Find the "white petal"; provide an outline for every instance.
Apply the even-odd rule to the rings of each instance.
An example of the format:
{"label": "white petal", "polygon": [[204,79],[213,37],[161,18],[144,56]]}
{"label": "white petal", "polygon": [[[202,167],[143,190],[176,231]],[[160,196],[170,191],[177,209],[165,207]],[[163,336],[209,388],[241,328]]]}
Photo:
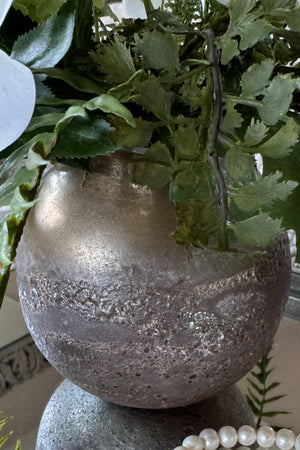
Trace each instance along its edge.
{"label": "white petal", "polygon": [[0,26],[1,26],[10,7],[13,1],[14,0],[1,0],[0,13]]}
{"label": "white petal", "polygon": [[[124,8],[124,15],[121,17],[128,18],[139,18],[144,19],[146,18],[146,14],[144,5],[142,0],[123,0]],[[152,0],[153,8],[157,8],[161,6],[161,0]]]}
{"label": "white petal", "polygon": [[35,104],[35,85],[33,76],[30,70],[20,63],[10,58],[7,54],[0,50],[0,150],[2,150],[14,142],[20,136],[27,126],[32,116]]}

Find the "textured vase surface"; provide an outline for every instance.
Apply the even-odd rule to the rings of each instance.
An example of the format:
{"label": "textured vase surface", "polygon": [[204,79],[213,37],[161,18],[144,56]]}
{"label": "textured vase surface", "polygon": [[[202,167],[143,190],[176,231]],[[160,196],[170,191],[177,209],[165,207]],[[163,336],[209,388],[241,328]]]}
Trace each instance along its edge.
{"label": "textured vase surface", "polygon": [[290,272],[290,255],[287,240],[282,239],[259,258],[194,249],[191,258],[185,248],[174,243],[171,234],[176,225],[174,210],[166,191],[154,192],[131,184],[131,164],[122,155],[103,157],[96,173],[86,174],[79,169],[57,166],[45,175],[37,203],[30,213],[17,257],[17,274],[22,308],[27,325],[37,345],[48,360],[62,375],[89,392],[111,402],[141,408],[162,408],[182,406],[197,402],[236,382],[252,367],[268,348],[278,326],[288,295]]}

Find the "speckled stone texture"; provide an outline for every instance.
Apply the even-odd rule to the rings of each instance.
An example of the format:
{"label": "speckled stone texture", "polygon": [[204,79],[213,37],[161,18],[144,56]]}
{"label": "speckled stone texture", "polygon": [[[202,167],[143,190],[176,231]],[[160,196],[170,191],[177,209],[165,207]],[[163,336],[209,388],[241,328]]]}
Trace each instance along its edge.
{"label": "speckled stone texture", "polygon": [[174,210],[166,192],[153,192],[131,184],[130,165],[123,156],[101,158],[102,165],[97,173],[85,174],[80,170],[61,166],[49,172],[44,179],[38,202],[30,213],[17,257],[17,275],[22,308],[27,325],[38,347],[52,365],[64,376],[87,391],[108,401],[128,406],[144,408],[162,408],[182,406],[197,402],[212,395],[237,381],[255,364],[268,348],[275,333],[288,296],[290,273],[290,255],[287,240],[283,239],[259,258],[194,249],[191,258],[182,246],[176,245],[170,236],[176,225]]}
{"label": "speckled stone texture", "polygon": [[180,444],[187,435],[194,434],[199,434],[201,430],[207,427],[211,427],[217,430],[224,425],[231,425],[238,429],[242,424],[254,425],[253,417],[242,396],[236,387],[232,387],[208,400],[189,407],[164,410],[148,410],[123,407],[106,402],[80,389],[68,381],[64,381],[52,396],[44,412],[39,429],[36,450],[171,450]]}

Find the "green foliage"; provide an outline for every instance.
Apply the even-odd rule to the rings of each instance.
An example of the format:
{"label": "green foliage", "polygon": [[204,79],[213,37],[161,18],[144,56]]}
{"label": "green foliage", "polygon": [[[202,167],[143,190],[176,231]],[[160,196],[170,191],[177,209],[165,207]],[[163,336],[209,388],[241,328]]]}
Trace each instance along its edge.
{"label": "green foliage", "polygon": [[202,3],[198,0],[169,0],[165,2],[165,7],[171,8],[172,12],[178,17],[183,24],[190,24],[194,20],[199,20],[199,14],[203,17],[203,8]]}
{"label": "green foliage", "polygon": [[247,378],[249,385],[246,397],[247,402],[257,419],[256,427],[259,428],[263,418],[271,418],[283,414],[289,414],[285,411],[273,410],[269,410],[269,405],[286,396],[284,395],[273,395],[273,390],[280,386],[280,382],[269,382],[270,376],[273,372],[274,368],[270,368],[270,363],[273,358],[270,356],[272,349],[272,345],[266,354],[265,354],[257,364],[256,369],[251,371],[251,377]]}
{"label": "green foliage", "polygon": [[58,12],[60,8],[65,2],[67,0],[14,0],[13,4],[15,8],[21,11],[24,15],[28,15],[34,21],[38,22],[42,22],[50,16]]}
{"label": "green foliage", "polygon": [[52,16],[45,22],[39,25],[35,28],[19,38],[15,43],[12,50],[11,57],[32,68],[51,67],[55,65],[62,59],[69,49],[72,41],[75,22],[75,10],[71,8],[62,10],[57,16]]}

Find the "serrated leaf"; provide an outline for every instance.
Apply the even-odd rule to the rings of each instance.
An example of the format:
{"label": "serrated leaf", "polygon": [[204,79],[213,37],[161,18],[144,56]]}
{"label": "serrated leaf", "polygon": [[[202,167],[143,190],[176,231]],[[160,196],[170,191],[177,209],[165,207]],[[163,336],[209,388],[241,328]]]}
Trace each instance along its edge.
{"label": "serrated leaf", "polygon": [[200,141],[199,136],[194,125],[195,124],[191,124],[186,126],[179,126],[177,130],[173,133],[173,140],[175,147],[176,156],[180,159],[187,160],[194,160],[200,157]]}
{"label": "serrated leaf", "polygon": [[256,167],[255,160],[254,156],[249,154],[245,153],[237,147],[233,147],[226,154],[226,161],[227,175],[228,183],[234,186],[241,186],[241,184],[245,184],[256,180]]}
{"label": "serrated leaf", "polygon": [[140,118],[135,119],[136,127],[129,125],[122,119],[116,116],[112,116],[108,118],[108,120],[114,129],[110,134],[110,137],[114,143],[121,146],[125,148],[131,149],[135,147],[139,147],[143,148],[148,146],[150,140],[153,132],[153,124]]}
{"label": "serrated leaf", "polygon": [[145,31],[140,34],[135,36],[135,55],[141,59],[141,63],[144,68],[150,68],[158,70],[165,69],[172,71],[176,69],[179,63],[179,52],[177,42],[171,33],[164,33],[156,31],[151,32]]}
{"label": "serrated leaf", "polygon": [[170,187],[170,191],[169,196],[171,201],[176,202],[186,202],[189,200],[195,200],[200,201],[204,203],[209,200],[213,200],[213,195],[211,181],[209,174],[210,172],[206,170],[205,166],[201,168],[199,166],[196,170],[192,167],[181,168],[174,178],[171,182]]}
{"label": "serrated leaf", "polygon": [[292,101],[292,94],[296,87],[297,83],[296,79],[292,79],[287,75],[278,75],[274,77],[269,86],[265,89],[264,93],[264,97],[258,110],[261,117],[264,122],[268,125],[275,125],[280,119],[284,117],[289,109],[290,105]]}
{"label": "serrated leaf", "polygon": [[111,141],[108,136],[112,129],[106,121],[97,117],[75,117],[61,132],[58,137],[57,142],[52,153],[52,158],[56,159],[69,158],[85,158],[113,152],[121,148]]}
{"label": "serrated leaf", "polygon": [[142,82],[135,82],[135,91],[137,94],[134,99],[137,103],[141,105],[145,110],[151,112],[155,115],[160,119],[164,120],[170,118],[170,114],[173,97],[173,92],[167,92],[162,86],[159,80],[152,74],[148,79]]}
{"label": "serrated leaf", "polygon": [[75,22],[75,11],[67,12],[53,16],[46,21],[24,35],[20,36],[13,46],[11,57],[28,66],[33,68],[52,67],[56,65],[65,55],[71,46]]}
{"label": "serrated leaf", "polygon": [[279,237],[284,231],[281,225],[281,219],[272,219],[267,213],[261,213],[243,221],[232,224],[228,226],[234,233],[239,240],[252,247],[266,247],[271,245],[275,243],[277,237]]}
{"label": "serrated leaf", "polygon": [[43,74],[47,75],[47,76],[52,78],[61,80],[65,82],[80,92],[84,92],[99,95],[104,93],[104,89],[100,85],[86,77],[75,73],[70,70],[66,69],[62,69],[55,67],[56,68],[52,67],[48,68],[42,68],[33,70],[34,73]]}
{"label": "serrated leaf", "polygon": [[255,6],[257,2],[257,0],[245,0],[242,2],[238,0],[231,0],[228,5],[229,14],[230,14],[231,23],[230,27],[232,27],[236,24],[242,21],[247,15]]}
{"label": "serrated leaf", "polygon": [[221,61],[223,65],[227,65],[234,57],[239,55],[240,53],[237,40],[231,38],[223,39],[221,38],[219,45],[222,51],[221,57]]}
{"label": "serrated leaf", "polygon": [[243,122],[243,118],[242,116],[235,108],[236,105],[232,102],[227,100],[226,105],[226,114],[222,122],[221,123],[221,130],[225,132],[226,133],[234,133],[236,128],[240,128]]}
{"label": "serrated leaf", "polygon": [[287,24],[290,30],[295,31],[300,31],[300,9],[299,7],[294,10],[290,11],[286,16]]}
{"label": "serrated leaf", "polygon": [[98,66],[100,71],[105,74],[108,82],[114,85],[126,82],[130,78],[134,75],[136,71],[131,53],[130,51],[116,34],[113,39],[115,40],[108,43],[103,43],[97,46],[95,51],[90,54]]}
{"label": "serrated leaf", "polygon": [[134,127],[136,126],[136,122],[131,113],[120,101],[111,95],[103,94],[90,100],[83,105],[83,109],[84,108],[90,111],[93,111],[98,109],[106,113],[113,114],[123,119],[130,125]]}
{"label": "serrated leaf", "polygon": [[42,22],[50,16],[58,12],[60,8],[65,2],[67,0],[37,0],[39,1],[33,0],[14,0],[13,4],[14,8],[20,10],[24,15],[28,15],[32,20],[38,22]]}
{"label": "serrated leaf", "polygon": [[[283,217],[282,222],[286,230],[287,229],[295,229],[297,236],[300,236],[300,186],[298,186],[290,196],[283,202],[279,201],[274,203],[271,209],[271,213],[273,217]],[[294,180],[300,183],[300,175],[299,171],[300,159],[300,144],[297,143],[294,151],[285,157],[278,160],[265,157],[264,160],[264,173],[267,174],[271,173],[278,169],[283,172],[283,180]],[[299,250],[295,261],[300,262],[300,254]]]}
{"label": "serrated leaf", "polygon": [[251,123],[247,128],[244,138],[243,143],[248,147],[254,146],[260,143],[265,137],[268,131],[268,129],[263,122],[257,121],[256,122],[254,118],[251,121]]}
{"label": "serrated leaf", "polygon": [[146,186],[153,190],[158,190],[167,185],[170,181],[173,174],[173,169],[170,167],[156,163],[138,162],[133,166],[133,182],[140,185]]}
{"label": "serrated leaf", "polygon": [[146,155],[151,161],[159,163],[170,166],[172,166],[173,162],[170,152],[168,148],[165,144],[158,141],[158,142],[154,143],[149,149],[147,149]]}
{"label": "serrated leaf", "polygon": [[274,68],[274,64],[273,60],[267,59],[258,64],[255,64],[249,67],[246,72],[244,72],[241,78],[241,82],[242,92],[241,97],[254,97],[262,93],[263,89],[269,84],[269,80],[272,74]]}
{"label": "serrated leaf", "polygon": [[284,157],[290,153],[293,149],[293,148],[299,140],[300,128],[299,126],[293,119],[289,118],[279,131],[272,136],[269,140],[262,144],[259,148],[259,152],[264,156],[272,158],[280,158]]}
{"label": "serrated leaf", "polygon": [[105,6],[105,2],[107,1],[103,0],[93,0],[93,6],[99,9],[101,9]]}
{"label": "serrated leaf", "polygon": [[246,25],[241,35],[241,39],[239,47],[242,51],[252,47],[258,42],[266,38],[272,30],[273,27],[267,22],[264,20],[257,20],[254,22]]}
{"label": "serrated leaf", "polygon": [[254,212],[272,205],[275,200],[285,200],[290,193],[298,186],[298,183],[291,181],[286,182],[284,181],[279,183],[278,181],[282,176],[281,172],[277,171],[274,174],[262,177],[256,181],[251,182],[241,187],[232,194],[234,201],[238,207],[238,208],[247,213]]}

